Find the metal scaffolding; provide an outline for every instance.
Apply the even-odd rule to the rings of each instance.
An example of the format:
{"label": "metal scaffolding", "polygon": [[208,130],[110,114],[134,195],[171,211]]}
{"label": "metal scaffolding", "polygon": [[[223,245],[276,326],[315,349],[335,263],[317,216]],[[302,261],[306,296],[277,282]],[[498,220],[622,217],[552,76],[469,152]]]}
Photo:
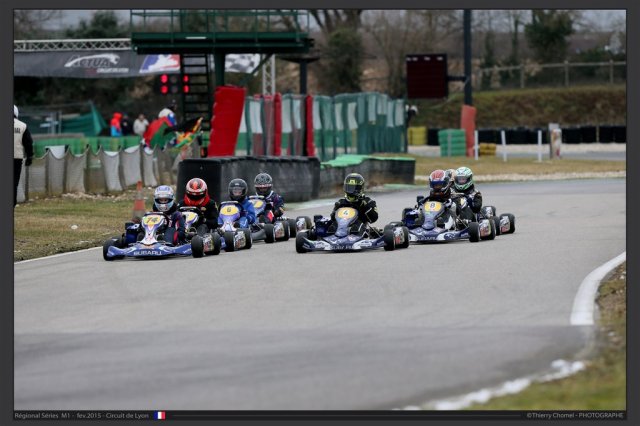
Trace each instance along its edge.
{"label": "metal scaffolding", "polygon": [[14,40],[14,52],[60,51],[78,51],[85,50],[89,51],[102,50],[132,50],[131,38],[117,38],[115,39],[69,39],[47,40]]}

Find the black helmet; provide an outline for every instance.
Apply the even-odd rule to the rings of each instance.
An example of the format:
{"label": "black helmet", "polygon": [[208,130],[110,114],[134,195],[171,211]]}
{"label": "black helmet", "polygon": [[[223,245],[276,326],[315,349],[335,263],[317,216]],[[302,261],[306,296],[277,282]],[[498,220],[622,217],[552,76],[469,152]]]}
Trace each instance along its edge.
{"label": "black helmet", "polygon": [[273,183],[272,178],[268,173],[262,172],[257,175],[254,180],[254,186],[257,194],[265,197],[269,196],[272,190]]}
{"label": "black helmet", "polygon": [[247,194],[248,186],[246,182],[242,179],[233,179],[229,184],[228,191],[229,189],[229,196],[231,200],[241,202],[244,200]]}
{"label": "black helmet", "polygon": [[352,173],[347,175],[344,181],[344,186],[345,196],[347,200],[352,202],[364,196],[364,189],[365,181],[362,175],[356,173]]}

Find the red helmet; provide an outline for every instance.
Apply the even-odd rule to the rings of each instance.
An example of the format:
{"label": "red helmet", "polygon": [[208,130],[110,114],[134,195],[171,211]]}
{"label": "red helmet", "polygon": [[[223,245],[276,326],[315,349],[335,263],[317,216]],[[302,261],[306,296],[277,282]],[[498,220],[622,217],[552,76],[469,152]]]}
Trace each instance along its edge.
{"label": "red helmet", "polygon": [[452,183],[450,176],[443,170],[439,169],[432,172],[429,177],[429,186],[431,190],[431,194],[437,197],[450,198],[451,188]]}
{"label": "red helmet", "polygon": [[200,178],[193,178],[187,182],[186,187],[185,197],[194,203],[198,203],[204,199],[208,194],[207,186],[205,181]]}

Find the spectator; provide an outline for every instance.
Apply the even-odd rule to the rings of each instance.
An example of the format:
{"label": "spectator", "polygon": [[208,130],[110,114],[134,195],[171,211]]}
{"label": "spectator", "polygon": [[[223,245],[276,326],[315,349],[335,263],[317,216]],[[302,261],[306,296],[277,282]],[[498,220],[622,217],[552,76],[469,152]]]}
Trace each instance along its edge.
{"label": "spectator", "polygon": [[135,134],[140,136],[142,138],[146,130],[149,125],[149,123],[144,114],[141,113],[135,121],[134,120],[133,126],[133,130]]}
{"label": "spectator", "polygon": [[132,122],[127,113],[124,113],[122,118],[121,121],[121,125],[122,135],[124,136],[128,136],[133,134]]}
{"label": "spectator", "polygon": [[17,188],[19,183],[23,160],[26,154],[25,167],[29,167],[31,165],[34,152],[33,151],[33,141],[26,124],[18,119],[19,113],[18,109],[14,104],[14,208],[17,203]]}
{"label": "spectator", "polygon": [[175,113],[177,108],[177,104],[175,100],[172,100],[170,104],[159,112],[158,117],[159,118],[167,117],[167,118],[171,124],[172,127],[175,127],[177,124],[176,114]]}
{"label": "spectator", "polygon": [[110,123],[111,129],[111,136],[114,137],[118,137],[122,136],[122,132],[121,123],[122,114],[118,112],[114,112],[113,116]]}

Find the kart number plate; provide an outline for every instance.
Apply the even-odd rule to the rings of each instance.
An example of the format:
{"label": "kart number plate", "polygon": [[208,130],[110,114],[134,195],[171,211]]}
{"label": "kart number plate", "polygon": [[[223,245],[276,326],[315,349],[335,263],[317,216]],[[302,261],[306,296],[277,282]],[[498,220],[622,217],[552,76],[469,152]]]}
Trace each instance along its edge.
{"label": "kart number plate", "polygon": [[429,203],[425,203],[424,206],[425,211],[430,212],[436,212],[440,210],[442,204],[439,202],[427,202]]}

